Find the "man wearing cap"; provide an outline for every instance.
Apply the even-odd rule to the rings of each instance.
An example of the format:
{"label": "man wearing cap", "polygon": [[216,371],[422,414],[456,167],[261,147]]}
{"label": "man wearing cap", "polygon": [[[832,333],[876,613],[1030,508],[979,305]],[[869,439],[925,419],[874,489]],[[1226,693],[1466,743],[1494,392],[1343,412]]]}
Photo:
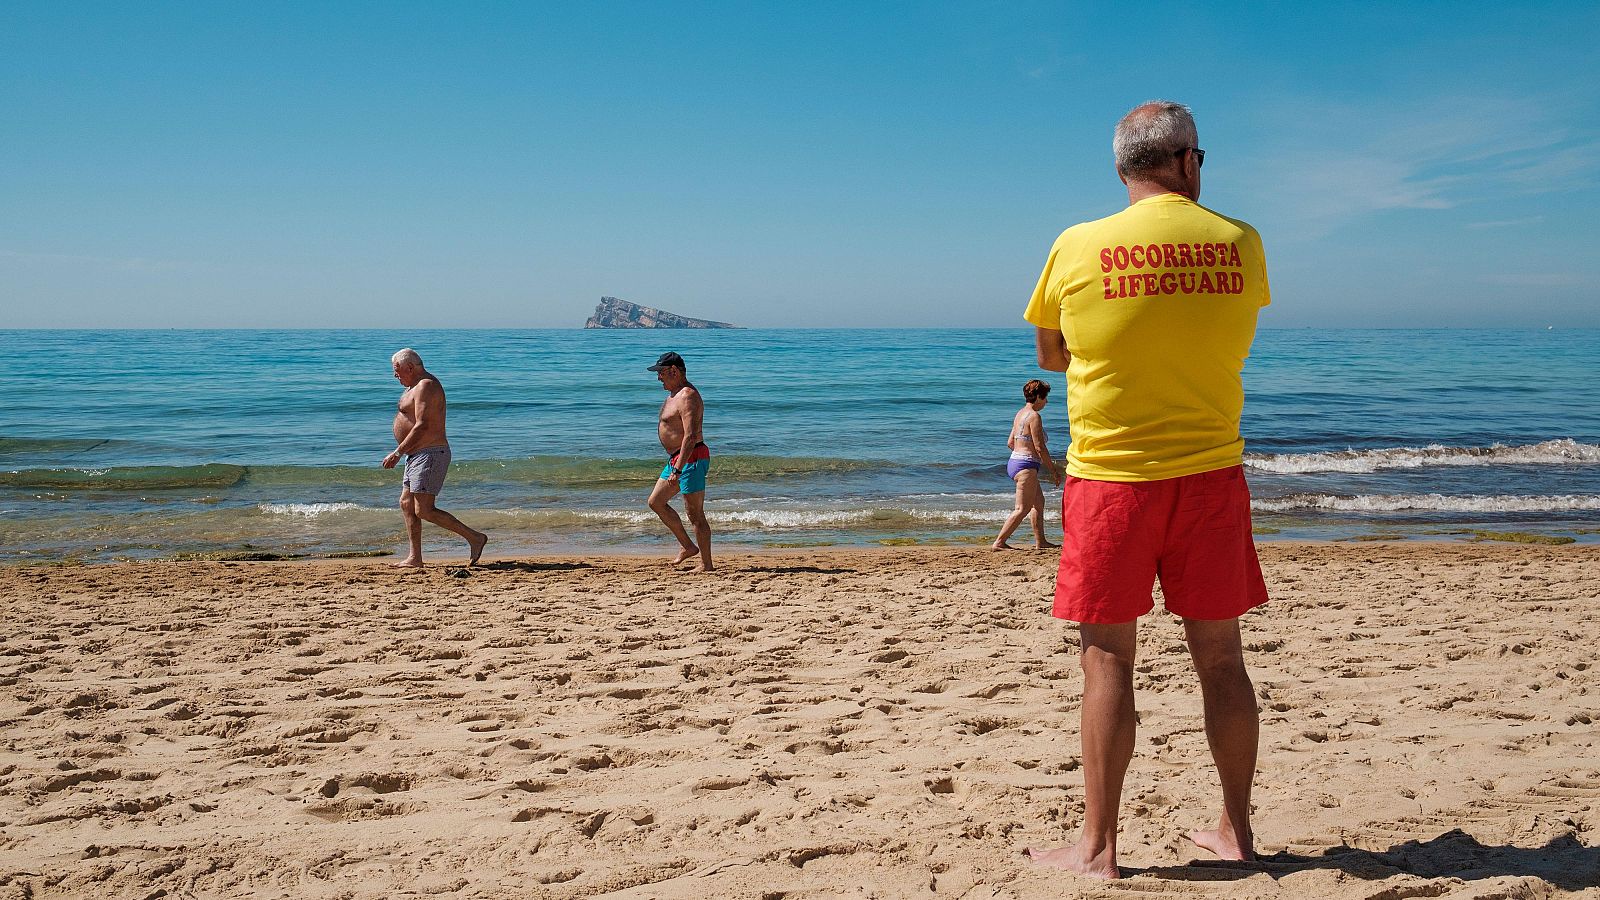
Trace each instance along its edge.
{"label": "man wearing cap", "polygon": [[[1113,147],[1117,171],[1128,190],[1130,206],[1112,216],[1071,227],[1057,238],[1024,318],[1035,326],[1040,367],[1066,373],[1071,439],[1063,497],[1063,545],[1052,614],[1078,623],[1084,685],[1080,724],[1086,812],[1077,843],[1029,853],[1039,863],[1104,878],[1119,877],[1116,849],[1119,799],[1137,738],[1133,681],[1139,617],[1153,609],[1152,586],[1159,575],[1166,609],[1183,619],[1187,646],[1200,682],[1206,738],[1219,775],[1222,808],[1188,840],[1226,860],[1252,860],[1251,794],[1258,749],[1258,707],[1241,648],[1240,616],[1269,599],[1252,539],[1250,498],[1242,466],[1242,369],[1269,293],[1261,240],[1254,227],[1198,205],[1203,158],[1194,121],[1186,106],[1155,100],[1132,109],[1116,126]],[[1183,819],[1204,814],[1184,809]]]}
{"label": "man wearing cap", "polygon": [[[680,543],[681,550],[673,561],[675,566],[699,554],[701,561],[698,571],[713,571],[710,527],[704,513],[704,493],[711,454],[703,438],[703,400],[697,389],[687,380],[684,360],[678,353],[670,351],[662,354],[648,370],[657,373],[658,380],[669,395],[659,411],[658,438],[669,457],[647,502]],[[695,539],[691,541],[678,514],[669,504],[673,496],[682,493],[686,513],[694,529]]]}

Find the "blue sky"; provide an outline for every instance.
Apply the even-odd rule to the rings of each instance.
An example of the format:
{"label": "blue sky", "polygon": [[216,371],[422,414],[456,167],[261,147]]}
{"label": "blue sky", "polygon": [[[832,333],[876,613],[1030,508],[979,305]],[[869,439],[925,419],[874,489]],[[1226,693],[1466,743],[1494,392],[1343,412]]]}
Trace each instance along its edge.
{"label": "blue sky", "polygon": [[1126,205],[1109,160],[1111,127],[1127,107],[1156,96],[1191,104],[1207,154],[1203,203],[1256,224],[1265,238],[1275,297],[1266,326],[1600,326],[1600,4],[650,3],[9,3],[0,15],[0,327],[559,327],[579,325],[601,295],[754,326],[1016,326],[1049,246],[1060,229]]}

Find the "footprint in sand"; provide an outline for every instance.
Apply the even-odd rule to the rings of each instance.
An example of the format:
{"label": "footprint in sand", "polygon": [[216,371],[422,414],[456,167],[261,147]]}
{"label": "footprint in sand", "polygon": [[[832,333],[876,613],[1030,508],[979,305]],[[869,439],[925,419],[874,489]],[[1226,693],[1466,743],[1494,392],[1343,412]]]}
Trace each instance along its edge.
{"label": "footprint in sand", "polygon": [[956,805],[962,805],[970,793],[970,786],[965,780],[949,777],[926,781],[925,786],[929,792],[935,799]]}
{"label": "footprint in sand", "polygon": [[688,792],[698,796],[714,794],[734,789],[749,784],[750,779],[732,776],[708,776],[699,779],[688,786]]}
{"label": "footprint in sand", "polygon": [[353,776],[341,776],[326,780],[318,790],[319,794],[326,798],[333,798],[342,794],[357,792],[379,795],[410,790],[415,782],[415,776],[403,773],[366,773]]}

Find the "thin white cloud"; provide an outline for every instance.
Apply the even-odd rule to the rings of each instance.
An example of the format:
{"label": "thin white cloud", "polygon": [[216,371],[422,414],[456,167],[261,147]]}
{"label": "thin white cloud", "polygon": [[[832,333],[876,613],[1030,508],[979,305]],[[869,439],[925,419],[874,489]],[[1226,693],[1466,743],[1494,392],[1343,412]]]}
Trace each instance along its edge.
{"label": "thin white cloud", "polygon": [[[1533,101],[1502,97],[1443,99],[1376,110],[1295,100],[1276,103],[1261,129],[1278,136],[1255,149],[1256,189],[1266,196],[1262,218],[1287,234],[1313,239],[1374,214],[1396,210],[1446,210],[1488,204],[1500,199],[1561,191],[1591,183],[1600,144],[1589,137],[1575,138],[1564,123],[1571,121],[1571,105],[1552,97]],[[1523,222],[1506,218],[1502,226],[1487,224],[1477,227],[1502,227]]]}
{"label": "thin white cloud", "polygon": [[1514,228],[1542,223],[1546,217],[1540,215],[1521,218],[1468,223],[1464,227],[1470,229],[1481,229]]}

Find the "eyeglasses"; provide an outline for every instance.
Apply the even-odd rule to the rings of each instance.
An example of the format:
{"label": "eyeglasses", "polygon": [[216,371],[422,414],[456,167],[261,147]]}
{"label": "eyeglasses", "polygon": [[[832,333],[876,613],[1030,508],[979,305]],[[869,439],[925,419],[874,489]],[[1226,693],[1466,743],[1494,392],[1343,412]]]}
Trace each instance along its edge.
{"label": "eyeglasses", "polygon": [[1198,169],[1204,166],[1205,150],[1194,147],[1188,147],[1179,149],[1175,152],[1175,156],[1181,158],[1185,152],[1192,151],[1196,159]]}

